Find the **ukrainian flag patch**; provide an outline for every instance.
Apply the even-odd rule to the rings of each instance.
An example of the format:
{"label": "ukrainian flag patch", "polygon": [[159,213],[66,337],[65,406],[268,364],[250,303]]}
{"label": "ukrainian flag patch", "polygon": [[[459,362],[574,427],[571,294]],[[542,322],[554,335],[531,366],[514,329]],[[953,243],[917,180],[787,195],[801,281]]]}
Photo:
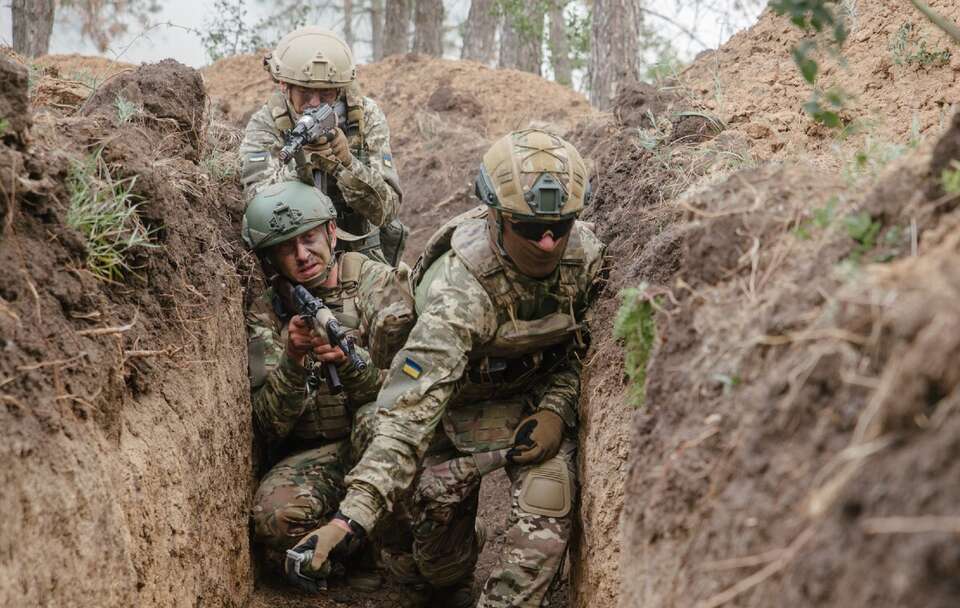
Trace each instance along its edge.
{"label": "ukrainian flag patch", "polygon": [[416,380],[421,376],[423,369],[421,365],[417,363],[411,358],[407,357],[404,362],[402,369],[403,373]]}
{"label": "ukrainian flag patch", "polygon": [[389,168],[393,168],[392,156],[389,154],[383,154],[383,161],[385,166]]}

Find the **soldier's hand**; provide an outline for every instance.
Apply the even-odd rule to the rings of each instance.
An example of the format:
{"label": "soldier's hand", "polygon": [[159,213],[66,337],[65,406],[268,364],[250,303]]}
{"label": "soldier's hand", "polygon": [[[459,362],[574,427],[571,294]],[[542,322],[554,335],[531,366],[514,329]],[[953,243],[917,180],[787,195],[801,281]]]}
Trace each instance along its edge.
{"label": "soldier's hand", "polygon": [[349,167],[352,163],[353,158],[349,148],[347,137],[341,129],[337,128],[331,137],[321,139],[304,147],[305,152],[311,160],[317,159],[320,169],[328,172],[340,164]]}
{"label": "soldier's hand", "polygon": [[325,342],[320,344],[314,344],[313,351],[314,359],[323,363],[332,363],[339,365],[347,361],[347,355],[337,346],[333,346]]}
{"label": "soldier's hand", "polygon": [[563,438],[564,424],[563,419],[554,412],[547,410],[540,410],[522,421],[515,430],[513,447],[509,450],[507,457],[512,463],[523,465],[541,463],[554,457],[558,452]]}
{"label": "soldier's hand", "polygon": [[313,558],[306,567],[306,573],[315,573],[322,572],[324,564],[335,547],[348,536],[349,530],[345,525],[340,525],[339,520],[335,519],[323,526],[314,530],[303,537],[294,547],[294,551],[303,552],[308,548],[313,551]]}

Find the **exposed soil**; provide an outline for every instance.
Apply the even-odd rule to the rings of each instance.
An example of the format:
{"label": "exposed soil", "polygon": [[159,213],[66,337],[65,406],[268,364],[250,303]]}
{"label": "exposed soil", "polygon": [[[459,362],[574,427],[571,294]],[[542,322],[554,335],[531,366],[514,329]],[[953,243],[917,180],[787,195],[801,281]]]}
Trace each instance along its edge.
{"label": "exposed soil", "polygon": [[[824,62],[825,84],[840,84],[850,94],[843,137],[812,124],[800,108],[810,95],[789,55],[800,36],[788,21],[765,12],[758,24],[697,61],[674,82],[624,89],[609,114],[595,113],[577,93],[527,74],[410,55],[360,68],[362,88],[386,111],[405,195],[402,217],[414,230],[406,258],[412,262],[434,225],[471,205],[471,184],[482,150],[507,130],[544,122],[567,134],[595,165],[594,199],[586,215],[610,249],[608,284],[596,306],[581,406],[581,491],[579,531],[570,555],[570,580],[550,605],[603,606],[957,606],[960,601],[957,515],[958,398],[960,211],[939,177],[960,154],[958,51],[906,4],[852,2],[846,67]],[[369,596],[339,587],[323,598],[304,598],[265,573],[254,586],[245,513],[255,481],[240,310],[250,265],[236,244],[240,202],[235,181],[237,130],[274,87],[255,56],[226,59],[202,71],[213,100],[210,114],[196,73],[170,63],[136,69],[77,58],[46,58],[31,99],[37,115],[23,114],[26,73],[3,67],[0,106],[14,121],[0,143],[2,211],[0,310],[4,355],[0,360],[0,412],[9,440],[0,444],[5,492],[0,500],[0,600],[9,605],[114,604],[300,606],[395,606],[391,588]],[[136,253],[141,278],[124,285],[99,282],[83,270],[84,246],[64,218],[68,166],[100,144],[116,177],[136,176],[142,216],[164,248]],[[623,343],[612,334],[622,289],[636,286],[653,305],[656,328],[642,402],[625,374]],[[476,574],[480,582],[501,552],[506,481],[500,473],[484,481],[482,518],[491,534]],[[69,80],[79,71],[114,74],[92,98]],[[130,123],[119,125],[115,105],[118,96],[143,108]],[[927,51],[954,50],[950,58],[934,60],[916,55],[922,40]],[[960,7],[938,0],[933,8],[960,22]],[[51,543],[68,566],[49,568]]]}
{"label": "exposed soil", "polygon": [[[3,198],[15,204],[0,242],[0,332],[4,354],[0,359],[0,412],[5,439],[0,444],[3,522],[0,526],[0,603],[11,606],[134,605],[177,606],[243,606],[252,586],[246,521],[252,489],[251,432],[244,360],[244,339],[240,256],[228,210],[239,195],[233,184],[214,181],[194,160],[208,148],[202,118],[193,123],[198,132],[171,118],[184,110],[175,100],[206,98],[197,73],[176,63],[142,67],[114,81],[121,87],[151,87],[156,96],[130,123],[117,124],[108,98],[89,100],[89,116],[66,116],[45,109],[34,116],[28,147],[11,147],[5,136],[0,174],[8,174],[11,154],[19,157],[17,180],[3,183]],[[141,200],[140,218],[155,231],[155,248],[132,252],[135,271],[124,284],[100,281],[85,269],[85,241],[65,220],[70,166],[99,148],[115,179],[137,176],[132,192]],[[26,97],[26,78],[3,90],[3,105]]]}

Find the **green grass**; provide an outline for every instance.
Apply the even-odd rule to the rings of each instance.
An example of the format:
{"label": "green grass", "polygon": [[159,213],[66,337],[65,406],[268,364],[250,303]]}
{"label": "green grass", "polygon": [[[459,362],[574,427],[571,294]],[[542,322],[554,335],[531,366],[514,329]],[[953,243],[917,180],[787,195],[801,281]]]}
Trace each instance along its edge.
{"label": "green grass", "polygon": [[9,121],[5,118],[0,118],[0,137],[4,136],[9,129],[10,125]]}
{"label": "green grass", "polygon": [[140,114],[141,110],[140,106],[137,104],[124,98],[118,93],[115,98],[114,103],[114,107],[117,114],[118,124],[122,125],[128,123],[136,116]]}
{"label": "green grass", "polygon": [[920,33],[920,29],[911,22],[904,22],[892,37],[889,47],[895,65],[915,65],[941,67],[949,64],[952,54],[950,49],[928,48],[927,38]]}
{"label": "green grass", "polygon": [[76,229],[84,236],[87,253],[86,266],[96,277],[106,280],[121,280],[126,273],[133,273],[137,269],[130,263],[130,255],[135,249],[158,246],[150,241],[155,230],[146,229],[137,212],[138,204],[132,191],[137,176],[115,181],[98,151],[81,160],[73,161],[67,180],[67,189],[70,197],[66,220],[68,225]]}
{"label": "green grass", "polygon": [[645,296],[646,286],[642,285],[638,288],[625,289],[620,294],[622,301],[614,326],[614,336],[623,341],[625,357],[625,370],[631,382],[631,395],[635,407],[643,407],[645,396],[646,368],[656,336],[656,329],[653,303]]}

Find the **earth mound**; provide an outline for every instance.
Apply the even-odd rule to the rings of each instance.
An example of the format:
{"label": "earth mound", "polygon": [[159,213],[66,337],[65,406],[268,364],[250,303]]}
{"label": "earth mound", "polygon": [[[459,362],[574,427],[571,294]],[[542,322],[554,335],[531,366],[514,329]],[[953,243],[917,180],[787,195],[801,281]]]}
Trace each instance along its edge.
{"label": "earth mound", "polygon": [[[790,55],[791,48],[801,40],[801,32],[788,21],[768,9],[754,26],[738,33],[719,49],[703,54],[679,77],[699,106],[721,118],[731,129],[748,137],[753,156],[759,159],[797,158],[812,153],[834,169],[838,164],[836,149],[848,155],[852,148],[883,142],[903,143],[939,134],[948,126],[955,102],[960,96],[960,53],[944,33],[927,21],[910,3],[870,2],[850,2],[840,12],[851,34],[842,49],[842,63],[827,56],[821,58],[821,87],[839,87],[848,99],[842,116],[848,125],[848,138],[839,142],[830,136],[830,131],[812,124],[802,106],[812,95]],[[960,22],[960,5],[944,0],[928,3],[950,21]]]}
{"label": "earth mound", "polygon": [[[0,420],[5,436],[0,445],[3,521],[0,525],[0,602],[4,605],[152,605],[157,606],[244,605],[252,589],[246,515],[253,488],[249,402],[246,383],[241,274],[247,265],[236,242],[231,208],[240,203],[236,185],[210,172],[206,161],[221,145],[202,117],[181,114],[203,108],[206,95],[198,73],[174,62],[143,66],[119,75],[85,103],[83,115],[48,104],[31,117],[22,112],[27,98],[26,70],[0,58],[5,75],[0,103],[14,128],[0,143],[0,174],[3,200],[8,205],[0,241],[0,340]],[[121,272],[103,244],[140,235],[145,244],[129,247]],[[119,112],[115,93],[129,96],[130,113]],[[106,209],[128,216],[124,224],[109,223]]]}

